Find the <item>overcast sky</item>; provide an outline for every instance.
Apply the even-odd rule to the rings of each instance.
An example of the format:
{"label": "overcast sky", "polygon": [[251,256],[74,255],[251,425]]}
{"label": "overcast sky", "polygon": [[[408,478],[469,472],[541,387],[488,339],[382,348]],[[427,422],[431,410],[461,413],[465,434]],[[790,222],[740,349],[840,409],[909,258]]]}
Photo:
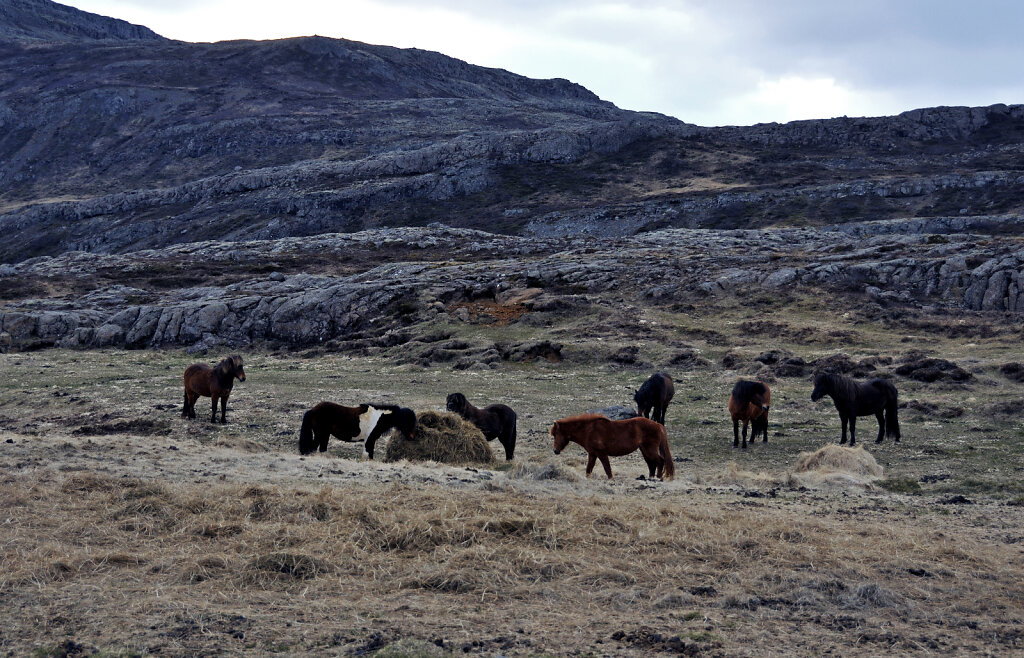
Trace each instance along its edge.
{"label": "overcast sky", "polygon": [[496,67],[535,78],[568,78],[623,108],[664,113],[698,125],[748,124],[809,118],[888,115],[923,106],[1024,103],[1024,2],[1013,0],[637,0],[612,2],[563,0],[62,0],[63,4],[144,25],[167,37],[189,41],[275,38],[316,34],[378,44],[434,50],[481,66]]}

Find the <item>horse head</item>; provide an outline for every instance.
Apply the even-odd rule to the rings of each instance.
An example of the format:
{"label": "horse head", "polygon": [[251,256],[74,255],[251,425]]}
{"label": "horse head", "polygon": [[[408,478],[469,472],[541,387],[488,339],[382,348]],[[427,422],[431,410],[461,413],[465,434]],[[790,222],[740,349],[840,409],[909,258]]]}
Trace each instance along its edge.
{"label": "horse head", "polygon": [[231,363],[231,372],[233,376],[243,383],[247,379],[244,370],[242,357],[239,355],[234,355],[228,358]]}
{"label": "horse head", "polygon": [[417,419],[414,411],[407,408],[399,408],[397,411],[393,412],[395,421],[394,426],[407,440],[415,440]]}
{"label": "horse head", "polygon": [[553,446],[554,454],[558,455],[566,447],[570,441],[570,436],[561,423],[556,421],[549,430],[549,434],[553,439]]}
{"label": "horse head", "polygon": [[819,400],[828,393],[827,377],[824,373],[820,373],[814,376],[814,388],[811,395],[811,400],[815,402]]}
{"label": "horse head", "polygon": [[650,397],[642,394],[640,389],[634,392],[633,399],[637,406],[637,410],[639,415],[647,418],[653,406],[653,403]]}
{"label": "horse head", "polygon": [[462,393],[452,393],[447,396],[446,401],[446,409],[450,412],[461,414],[464,409],[465,409],[468,402],[467,398]]}

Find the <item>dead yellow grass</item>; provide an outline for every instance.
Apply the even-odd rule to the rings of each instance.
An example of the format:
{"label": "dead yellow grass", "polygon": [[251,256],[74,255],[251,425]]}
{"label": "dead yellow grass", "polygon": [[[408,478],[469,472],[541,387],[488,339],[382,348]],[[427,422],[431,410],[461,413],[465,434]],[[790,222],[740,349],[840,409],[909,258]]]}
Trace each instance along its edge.
{"label": "dead yellow grass", "polygon": [[446,648],[507,655],[596,651],[632,655],[678,650],[743,655],[769,645],[787,653],[817,655],[830,649],[845,655],[932,651],[950,647],[1001,652],[1020,649],[1019,611],[1024,594],[1018,547],[992,541],[986,530],[950,516],[939,530],[924,510],[912,510],[898,527],[868,510],[852,517],[854,504],[837,498],[835,515],[808,515],[797,500],[777,507],[702,494],[620,496],[561,481],[557,494],[532,482],[537,472],[515,479],[514,491],[498,487],[463,490],[365,481],[343,486],[208,485],[162,484],[92,473],[5,475],[0,482],[0,497],[6,502],[0,538],[0,601],[6,622],[0,648],[19,655],[71,639],[92,648],[171,654],[349,653],[407,638],[447,643]]}

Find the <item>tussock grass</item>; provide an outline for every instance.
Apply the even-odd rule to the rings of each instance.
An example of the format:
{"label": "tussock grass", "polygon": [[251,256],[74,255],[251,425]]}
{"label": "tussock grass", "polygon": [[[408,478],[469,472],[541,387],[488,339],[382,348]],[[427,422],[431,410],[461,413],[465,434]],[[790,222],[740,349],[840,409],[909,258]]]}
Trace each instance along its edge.
{"label": "tussock grass", "polygon": [[[443,636],[450,644],[485,640],[506,654],[592,650],[601,647],[643,652],[642,638],[679,636],[706,649],[742,654],[786,623],[802,630],[787,639],[818,647],[851,647],[845,626],[889,629],[885,641],[864,640],[851,652],[916,651],[923,635],[940,638],[955,632],[961,643],[1011,651],[1024,584],[1015,546],[990,542],[986,530],[952,516],[939,532],[930,518],[910,514],[898,528],[879,515],[848,522],[844,516],[809,515],[798,499],[784,507],[736,506],[736,498],[666,488],[647,498],[596,489],[546,489],[549,464],[512,469],[515,490],[453,489],[391,482],[289,486],[272,484],[156,484],[94,473],[6,475],[0,483],[0,498],[19,502],[7,510],[0,553],[0,597],[10,635],[4,647],[17,653],[72,637],[93,647],[127,647],[171,653],[274,651],[318,653],[331,646],[348,653],[366,644],[371,623],[383,647],[404,637],[424,643]],[[1019,507],[1001,506],[1009,514],[1024,515]],[[635,638],[618,646],[610,637]],[[839,497],[837,511],[850,505]]]}

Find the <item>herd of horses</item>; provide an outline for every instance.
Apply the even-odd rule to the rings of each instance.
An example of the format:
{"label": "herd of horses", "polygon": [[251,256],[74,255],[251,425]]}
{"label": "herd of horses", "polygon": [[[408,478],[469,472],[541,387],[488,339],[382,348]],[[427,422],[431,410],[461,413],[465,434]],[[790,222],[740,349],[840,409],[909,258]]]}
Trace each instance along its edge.
{"label": "herd of horses", "polygon": [[[598,460],[610,480],[613,474],[608,458],[626,455],[639,449],[648,466],[650,478],[670,479],[674,478],[674,461],[670,451],[665,424],[666,410],[674,395],[674,383],[668,374],[659,372],[648,378],[634,394],[638,416],[616,421],[597,413],[576,415],[556,420],[549,430],[556,456],[571,442],[579,444],[588,454],[586,474],[589,478]],[[331,436],[346,442],[363,442],[363,459],[372,459],[377,438],[394,429],[409,441],[416,440],[417,417],[412,409],[388,404],[361,404],[353,408],[324,400],[303,414],[299,435],[300,454],[326,451]],[[811,400],[815,402],[828,395],[839,413],[842,432],[840,444],[846,444],[848,427],[850,446],[856,443],[856,417],[875,415],[879,426],[876,444],[888,437],[900,442],[896,387],[883,378],[860,382],[839,374],[820,373],[815,375]],[[195,403],[199,397],[210,397],[212,402],[211,422],[217,422],[217,410],[220,403],[220,423],[226,423],[226,406],[235,380],[244,382],[246,377],[241,356],[232,355],[213,366],[194,364],[185,369],[183,418],[196,418]],[[734,431],[733,448],[739,448],[742,422],[742,449],[746,450],[748,427],[752,444],[759,434],[767,443],[771,392],[766,383],[741,379],[733,386],[728,403]],[[446,400],[446,408],[476,426],[488,441],[497,438],[504,448],[506,460],[513,460],[517,433],[516,411],[504,404],[492,404],[482,408],[474,407],[462,393],[451,393]]]}

